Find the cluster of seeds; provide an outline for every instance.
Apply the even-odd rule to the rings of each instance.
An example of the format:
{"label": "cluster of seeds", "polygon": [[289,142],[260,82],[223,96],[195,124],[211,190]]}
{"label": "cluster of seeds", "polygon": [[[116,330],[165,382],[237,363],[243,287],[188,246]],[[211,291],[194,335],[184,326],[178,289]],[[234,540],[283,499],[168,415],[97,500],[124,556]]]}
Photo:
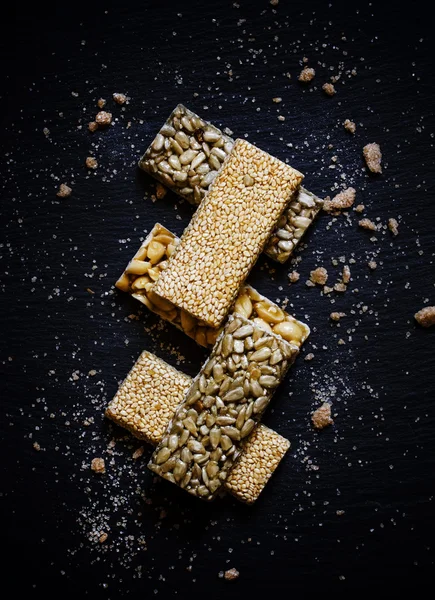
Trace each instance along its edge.
{"label": "cluster of seeds", "polygon": [[[116,283],[117,287],[129,293],[148,307],[152,311],[173,324],[202,346],[207,347],[213,346],[222,328],[216,329],[207,326],[167,300],[161,298],[153,292],[154,274],[159,275],[161,270],[166,268],[168,259],[179,240],[175,235],[160,224],[156,224],[153,229]],[[280,335],[285,340],[299,346],[305,341],[309,334],[309,329],[307,325],[297,320],[271,301],[261,295],[249,285],[243,285],[231,311],[251,320],[267,331]],[[152,277],[147,274],[151,270]],[[157,257],[161,258],[155,262]]]}
{"label": "cluster of seeds", "polygon": [[[106,410],[106,416],[118,425],[130,431],[135,437],[146,440],[155,445],[161,441],[163,434],[175,412],[176,408],[182,401],[192,382],[191,378],[176,370],[151,353],[144,351],[136,362],[126,380],[122,383],[118,392]],[[262,491],[290,445],[289,441],[260,423],[248,438],[244,445],[242,458],[233,468],[225,486],[239,501],[253,503]],[[163,390],[155,373],[164,373],[165,392],[164,397],[165,411],[161,412],[161,404],[158,400]],[[246,472],[249,464],[251,473]]]}
{"label": "cluster of seeds", "polygon": [[174,110],[155,138],[139,162],[139,166],[147,172],[193,204],[199,204],[219,171],[225,158],[231,151],[234,141],[217,128],[203,120],[199,116],[180,104]]}
{"label": "cluster of seeds", "polygon": [[289,199],[301,183],[302,175],[294,169],[244,140],[238,139],[235,143],[232,151],[185,231],[171,259],[169,268],[163,271],[154,288],[156,293],[212,327],[220,326],[235,300],[241,285],[247,277],[275,227]]}
{"label": "cluster of seeds", "polygon": [[243,442],[251,433],[267,407],[275,390],[298,353],[299,349],[240,316],[230,317],[211,355],[197,376],[171,422],[163,439],[154,453],[149,464],[150,469],[164,478],[179,485],[190,493],[204,499],[211,500],[225,482],[231,470],[243,450]]}
{"label": "cluster of seeds", "polygon": [[286,262],[291,255],[305,233],[323,206],[324,201],[302,187],[294,194],[294,198],[290,202],[278,221],[277,227],[270,238],[265,249],[266,254],[275,260],[281,263]]}

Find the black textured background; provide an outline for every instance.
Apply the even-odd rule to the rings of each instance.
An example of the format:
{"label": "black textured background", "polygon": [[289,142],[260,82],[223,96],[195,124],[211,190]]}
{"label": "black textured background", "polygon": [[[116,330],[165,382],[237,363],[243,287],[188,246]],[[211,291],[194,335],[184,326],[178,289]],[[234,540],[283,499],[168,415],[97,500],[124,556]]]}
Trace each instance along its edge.
{"label": "black textured background", "polygon": [[[143,594],[147,597],[236,598],[254,594],[308,597],[315,593],[352,593],[388,587],[389,593],[416,589],[430,578],[434,562],[434,331],[421,329],[412,321],[415,310],[434,302],[434,82],[430,20],[418,3],[390,6],[281,0],[275,9],[265,0],[230,2],[127,2],[90,4],[82,11],[75,3],[2,9],[1,161],[1,295],[2,501],[3,590],[112,598]],[[335,219],[323,214],[307,237],[296,286],[288,286],[289,265],[279,267],[261,258],[250,279],[270,299],[290,299],[288,310],[309,323],[313,333],[303,352],[315,353],[311,363],[301,357],[278,394],[264,422],[292,440],[292,448],[255,507],[245,507],[230,499],[203,505],[165,482],[155,482],[145,465],[150,449],[136,462],[130,455],[140,445],[103,421],[103,409],[141,350],[149,348],[176,366],[178,352],[185,356],[179,367],[194,375],[206,353],[111,287],[145,233],[157,220],[181,234],[193,211],[170,194],[153,204],[154,183],[136,168],[137,159],[176,103],[182,102],[215,124],[229,128],[306,173],[305,186],[320,195],[330,194],[332,186],[354,185],[367,217],[385,224],[390,216],[400,220],[400,235],[395,239],[384,229],[375,236],[357,227],[357,213]],[[304,285],[312,268],[326,266],[333,284],[341,271],[330,258],[351,257],[352,284],[343,296],[325,297]],[[378,141],[384,154],[384,175],[375,178],[367,174],[360,155],[363,144]],[[332,402],[335,425],[318,435],[310,429],[310,413],[324,397]],[[99,97],[107,98],[115,126],[91,135],[87,129]],[[331,75],[356,68],[356,76],[342,75],[334,98],[326,98],[319,87]],[[305,55],[318,74],[306,88],[296,81]],[[107,474],[99,478],[88,469],[94,455],[106,458]],[[238,582],[219,580],[218,572],[232,567],[241,571]],[[111,101],[112,92],[125,92],[132,100],[123,110]],[[94,528],[110,533],[104,546],[88,538]],[[61,182],[70,184],[74,192],[67,200],[55,197]],[[87,155],[97,156],[100,168],[89,174],[83,165]],[[346,117],[358,122],[353,138],[341,126]],[[348,313],[338,326],[328,319],[332,309]],[[373,273],[366,266],[371,257],[379,264]]]}

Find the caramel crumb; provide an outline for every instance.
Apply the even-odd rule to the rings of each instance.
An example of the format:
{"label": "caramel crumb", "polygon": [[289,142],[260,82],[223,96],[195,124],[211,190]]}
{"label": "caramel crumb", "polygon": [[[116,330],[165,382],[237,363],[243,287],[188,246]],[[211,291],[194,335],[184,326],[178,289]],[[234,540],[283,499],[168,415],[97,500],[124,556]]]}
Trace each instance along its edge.
{"label": "caramel crumb", "polygon": [[352,187],[349,187],[344,190],[336,195],[332,199],[326,198],[323,205],[323,209],[327,212],[337,210],[341,210],[349,208],[354,204],[356,194],[356,190]]}
{"label": "caramel crumb", "polygon": [[330,315],[330,319],[334,321],[339,321],[341,318],[346,316],[346,313],[342,312],[332,312]]}
{"label": "caramel crumb", "polygon": [[325,285],[327,281],[328,277],[328,275],[327,271],[324,267],[320,267],[310,272],[310,280],[315,284],[321,285]]}
{"label": "caramel crumb", "polygon": [[127,101],[127,97],[125,94],[121,93],[114,93],[113,95],[113,99],[117,104],[122,105],[126,103]]}
{"label": "caramel crumb", "polygon": [[377,263],[374,261],[372,260],[368,262],[368,265],[371,270],[375,270],[377,267]]}
{"label": "caramel crumb", "polygon": [[351,276],[351,272],[349,266],[347,265],[345,265],[343,269],[342,276],[342,281],[344,284],[348,284],[350,281]]}
{"label": "caramel crumb", "polygon": [[334,289],[328,286],[324,286],[323,288],[323,292],[324,294],[328,294],[332,292],[333,290]]}
{"label": "caramel crumb", "polygon": [[106,104],[106,100],[102,98],[100,98],[97,102],[98,107],[102,109]]}
{"label": "caramel crumb", "polygon": [[98,165],[96,158],[92,157],[87,157],[85,162],[88,169],[93,169],[93,170],[97,169]]}
{"label": "caramel crumb", "polygon": [[388,228],[392,233],[395,236],[397,236],[399,232],[398,227],[398,221],[394,218],[390,218],[388,221]]}
{"label": "caramel crumb", "polygon": [[68,186],[65,184],[61,184],[59,187],[59,189],[56,195],[59,197],[64,198],[68,197],[70,196],[72,192],[72,188]]}
{"label": "caramel crumb", "polygon": [[105,463],[104,459],[100,458],[93,458],[91,462],[91,470],[95,472],[96,473],[105,473]]}
{"label": "caramel crumb", "polygon": [[356,130],[356,124],[352,121],[348,119],[346,119],[343,124],[344,128],[349,132],[352,134],[354,134]]}
{"label": "caramel crumb", "polygon": [[347,290],[347,286],[343,283],[341,282],[334,284],[334,291],[343,293]]}
{"label": "caramel crumb", "polygon": [[167,192],[167,188],[160,183],[158,181],[156,184],[156,196],[158,200],[162,199],[166,196]]}
{"label": "caramel crumb", "polygon": [[98,542],[102,544],[103,543],[108,539],[108,534],[104,532],[100,535]]}
{"label": "caramel crumb", "polygon": [[239,576],[239,572],[237,569],[233,568],[226,570],[224,576],[225,580],[229,581],[236,580]]}
{"label": "caramel crumb", "polygon": [[282,98],[280,97],[274,97],[273,100],[274,103],[280,103],[282,102]]}
{"label": "caramel crumb", "polygon": [[98,123],[96,121],[92,121],[88,123],[88,127],[89,131],[94,132],[98,129]]}
{"label": "caramel crumb", "polygon": [[297,271],[293,270],[295,271],[290,272],[288,276],[290,283],[295,283],[300,279],[300,275]]}
{"label": "caramel crumb", "polygon": [[33,444],[33,448],[37,451],[40,451],[41,449],[40,445],[39,443],[35,441]]}
{"label": "caramel crumb", "polygon": [[359,221],[359,226],[363,228],[368,230],[377,231],[377,228],[375,223],[369,219],[368,218],[364,218]]}
{"label": "caramel crumb", "polygon": [[354,209],[354,211],[358,213],[362,213],[364,211],[365,207],[365,206],[366,205],[361,204],[357,205]]}
{"label": "caramel crumb", "polygon": [[333,420],[331,418],[331,408],[330,404],[325,402],[317,409],[316,409],[312,415],[312,420],[313,426],[317,429],[322,429],[331,424],[333,424]]}
{"label": "caramel crumb", "polygon": [[133,459],[135,460],[139,458],[143,455],[144,451],[144,447],[142,446],[138,448],[134,451],[134,452],[132,456]]}
{"label": "caramel crumb", "polygon": [[108,112],[104,111],[100,111],[96,116],[95,120],[98,125],[106,126],[110,124],[112,120],[112,114]]}
{"label": "caramel crumb", "polygon": [[325,83],[324,85],[323,83],[322,89],[328,96],[332,96],[336,94],[336,91],[334,85],[330,83]]}
{"label": "caramel crumb", "polygon": [[425,327],[429,327],[435,325],[435,306],[429,306],[424,308],[419,311],[414,315],[415,319],[421,326]]}
{"label": "caramel crumb", "polygon": [[94,369],[91,369],[88,373],[89,376],[95,376],[97,373],[98,372]]}
{"label": "caramel crumb", "polygon": [[299,75],[298,80],[301,82],[306,83],[311,81],[315,76],[315,71],[313,68],[305,67],[304,68]]}
{"label": "caramel crumb", "polygon": [[92,295],[96,293],[90,288],[86,288],[86,291],[90,294]]}
{"label": "caramel crumb", "polygon": [[381,165],[382,155],[380,147],[377,143],[370,143],[363,147],[363,153],[366,164],[370,171],[377,174],[382,173],[382,169]]}
{"label": "caramel crumb", "polygon": [[310,361],[314,359],[314,355],[313,353],[309,353],[305,356],[304,360],[306,361]]}

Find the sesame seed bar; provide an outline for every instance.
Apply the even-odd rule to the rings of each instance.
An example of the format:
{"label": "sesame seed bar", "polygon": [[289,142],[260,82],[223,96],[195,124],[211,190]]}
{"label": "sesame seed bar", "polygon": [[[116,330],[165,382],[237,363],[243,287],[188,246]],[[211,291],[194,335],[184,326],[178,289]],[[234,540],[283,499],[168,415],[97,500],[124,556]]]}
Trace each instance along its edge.
{"label": "sesame seed bar", "polygon": [[223,485],[244,449],[244,441],[251,434],[270,402],[272,395],[299,352],[298,347],[290,344],[274,334],[267,332],[251,321],[238,315],[230,317],[211,354],[196,377],[170,423],[161,442],[154,452],[148,465],[153,472],[178,485],[193,495],[206,500],[212,500]]}
{"label": "sesame seed bar", "polygon": [[[222,167],[223,161],[232,148],[235,141],[212,124],[207,122],[184,106],[180,104],[173,111],[139,162],[140,167],[189,202],[197,205],[201,202],[212,182]],[[277,226],[266,246],[265,251],[269,257],[281,263],[286,262],[321,209],[323,201],[307,190],[301,187],[294,195],[281,216]],[[191,162],[181,165],[180,160],[181,155],[192,157]],[[176,141],[178,138],[183,146]]]}
{"label": "sesame seed bar", "polygon": [[[106,410],[106,416],[118,425],[128,430],[136,437],[154,445],[160,443],[169,422],[192,383],[192,378],[178,371],[151,353],[144,350]],[[250,504],[256,500],[287,450],[290,446],[290,442],[261,423],[248,438],[241,459],[234,467],[225,485],[226,489],[237,499]],[[249,464],[250,472],[246,471]]]}
{"label": "sesame seed bar", "polygon": [[242,284],[248,275],[276,225],[293,192],[299,187],[303,177],[299,172],[244,140],[238,139],[235,143],[223,166],[185,231],[166,268],[161,274],[154,288],[155,293],[212,327],[218,327],[228,313]]}
{"label": "sesame seed bar", "polygon": [[[158,279],[161,269],[166,267],[168,258],[180,241],[173,233],[157,223],[126,268],[124,272],[115,284],[118,288],[129,293],[144,304],[153,312],[172,323],[202,346],[209,348],[213,346],[221,330],[206,326],[190,315],[167,300],[162,299],[153,292],[153,280],[149,273]],[[286,341],[291,342],[299,346],[306,340],[310,331],[307,325],[297,320],[272,302],[260,294],[253,287],[243,284],[231,311],[252,320],[258,325],[283,337]]]}

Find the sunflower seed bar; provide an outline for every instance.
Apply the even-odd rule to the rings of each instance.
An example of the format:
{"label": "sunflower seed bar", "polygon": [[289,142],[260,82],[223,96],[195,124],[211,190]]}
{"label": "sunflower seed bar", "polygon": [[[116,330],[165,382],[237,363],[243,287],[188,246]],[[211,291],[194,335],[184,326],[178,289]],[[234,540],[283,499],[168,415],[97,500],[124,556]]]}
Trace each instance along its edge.
{"label": "sunflower seed bar", "polygon": [[[128,430],[136,437],[155,445],[160,442],[168,424],[192,383],[192,379],[172,367],[154,355],[146,351],[142,353],[106,410],[106,416],[118,425]],[[242,458],[233,468],[225,486],[238,500],[250,503],[255,501],[287,450],[290,446],[290,442],[261,423],[247,439]],[[249,477],[246,471],[247,463],[253,467]],[[162,378],[165,386],[162,393]],[[155,373],[160,373],[161,379]]]}
{"label": "sunflower seed bar", "polygon": [[[172,323],[202,346],[207,347],[213,346],[221,330],[206,326],[190,315],[167,300],[161,298],[153,292],[153,280],[150,275],[159,277],[161,270],[165,268],[169,257],[179,242],[179,238],[160,224],[156,224],[115,285],[120,289],[129,293],[144,304],[153,312]],[[237,313],[251,320],[268,331],[272,331],[287,341],[299,346],[306,340],[310,331],[307,325],[297,320],[268,299],[258,293],[255,289],[248,285],[243,285],[231,310],[232,313]]]}
{"label": "sunflower seed bar", "polygon": [[294,194],[294,199],[292,199],[278,221],[278,225],[266,244],[265,253],[270,257],[278,262],[283,263],[287,261],[302,238],[320,211],[324,201],[302,187]]}
{"label": "sunflower seed bar", "polygon": [[251,433],[267,407],[275,390],[300,350],[272,333],[267,332],[251,321],[239,316],[230,316],[227,324],[218,339],[212,353],[197,376],[170,423],[161,442],[153,454],[148,466],[151,470],[194,495],[211,501],[225,482],[231,470],[244,449],[243,442]]}
{"label": "sunflower seed bar", "polygon": [[213,125],[205,121],[181,104],[176,107],[151,144],[139,162],[138,166],[194,205],[199,204],[219,171],[223,162],[232,149],[234,141]]}
{"label": "sunflower seed bar", "polygon": [[184,233],[168,265],[159,278],[154,288],[155,293],[168,300],[211,327],[218,327],[228,313],[242,284],[251,270],[276,224],[290,197],[300,184],[303,175],[244,140],[236,140],[234,147]]}

